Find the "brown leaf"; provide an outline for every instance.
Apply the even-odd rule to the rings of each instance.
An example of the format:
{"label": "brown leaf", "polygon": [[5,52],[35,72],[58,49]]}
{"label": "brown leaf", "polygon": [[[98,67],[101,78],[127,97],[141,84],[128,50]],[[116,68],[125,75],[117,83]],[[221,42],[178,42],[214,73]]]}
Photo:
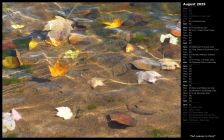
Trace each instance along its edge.
{"label": "brown leaf", "polygon": [[136,120],[130,116],[126,114],[122,113],[115,113],[108,115],[110,116],[110,120],[118,123],[121,124],[129,126],[135,126],[136,124]]}

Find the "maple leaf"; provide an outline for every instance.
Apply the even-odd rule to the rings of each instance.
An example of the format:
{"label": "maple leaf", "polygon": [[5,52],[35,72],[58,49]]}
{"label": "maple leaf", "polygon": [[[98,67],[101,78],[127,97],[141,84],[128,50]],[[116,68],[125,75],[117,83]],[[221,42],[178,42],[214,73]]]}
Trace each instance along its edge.
{"label": "maple leaf", "polygon": [[55,77],[65,75],[66,72],[67,74],[68,69],[68,65],[64,65],[60,64],[58,61],[53,65],[55,66],[49,66],[49,69],[51,73],[51,76]]}
{"label": "maple leaf", "polygon": [[102,23],[107,25],[109,25],[105,27],[106,29],[117,28],[121,26],[123,22],[121,19],[117,18],[118,19],[115,19],[111,22],[104,22]]}

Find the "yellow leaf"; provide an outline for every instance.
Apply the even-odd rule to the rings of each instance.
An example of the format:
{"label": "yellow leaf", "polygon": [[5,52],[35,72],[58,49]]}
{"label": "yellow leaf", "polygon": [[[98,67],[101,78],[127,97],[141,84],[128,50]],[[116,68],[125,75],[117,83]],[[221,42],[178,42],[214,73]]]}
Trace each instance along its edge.
{"label": "yellow leaf", "polygon": [[133,45],[129,44],[127,44],[126,48],[126,52],[129,53],[129,52],[133,52],[135,48],[134,47]]}
{"label": "yellow leaf", "polygon": [[32,39],[29,44],[29,50],[31,50],[37,47],[38,46],[38,42],[36,40]]}
{"label": "yellow leaf", "polygon": [[6,68],[17,68],[20,64],[17,58],[17,57],[12,56],[9,56],[5,57],[2,61],[3,66]]}
{"label": "yellow leaf", "polygon": [[78,51],[77,49],[73,51],[71,50],[67,50],[69,51],[65,52],[65,54],[63,58],[70,58],[74,60],[78,57],[79,53],[79,49]]}
{"label": "yellow leaf", "polygon": [[118,18],[119,19],[115,19],[111,22],[103,22],[103,24],[109,25],[104,28],[112,29],[110,28],[116,28],[120,27],[123,22],[122,20]]}
{"label": "yellow leaf", "polygon": [[49,69],[51,73],[51,76],[55,77],[65,75],[66,72],[67,74],[68,69],[68,65],[64,65],[60,64],[58,61],[53,65],[55,66],[49,66]]}
{"label": "yellow leaf", "polygon": [[24,27],[24,25],[14,24],[16,25],[11,25],[12,28],[16,29],[20,29]]}

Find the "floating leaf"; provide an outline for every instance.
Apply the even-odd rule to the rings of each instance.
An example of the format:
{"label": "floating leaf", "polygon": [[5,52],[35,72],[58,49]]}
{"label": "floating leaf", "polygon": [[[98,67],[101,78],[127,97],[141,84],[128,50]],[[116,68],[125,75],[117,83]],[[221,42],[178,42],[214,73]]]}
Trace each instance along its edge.
{"label": "floating leaf", "polygon": [[138,84],[140,84],[144,81],[147,81],[151,83],[155,83],[158,79],[162,78],[163,76],[158,73],[154,71],[141,71],[136,73],[138,80]]}
{"label": "floating leaf", "polygon": [[68,69],[68,65],[64,65],[60,64],[58,61],[53,65],[55,66],[49,66],[49,69],[51,73],[51,76],[55,77],[65,75],[66,72],[67,74]]}
{"label": "floating leaf", "polygon": [[79,54],[79,50],[73,50],[75,51],[69,50],[66,52],[65,53],[65,54],[63,58],[69,58],[73,59],[73,60],[77,58]]}
{"label": "floating leaf", "polygon": [[94,78],[96,77],[93,78],[87,82],[89,83],[87,84],[90,84],[92,88],[96,88],[98,86],[102,86],[106,85],[103,83],[104,79],[100,78]]}
{"label": "floating leaf", "polygon": [[15,24],[16,25],[11,25],[12,28],[16,29],[20,29],[26,26],[23,25]]}
{"label": "floating leaf", "polygon": [[20,66],[20,64],[18,58],[14,56],[8,56],[6,57],[2,60],[2,63],[5,68],[18,68],[16,67]]}
{"label": "floating leaf", "polygon": [[133,52],[135,49],[133,45],[128,43],[126,47],[126,53]]}
{"label": "floating leaf", "polygon": [[29,44],[29,50],[31,50],[37,47],[38,46],[38,42],[34,39],[32,39]]}
{"label": "floating leaf", "polygon": [[15,118],[13,119],[17,121],[21,119],[22,119],[22,117],[19,112],[17,112],[13,107],[12,112],[13,113],[11,113],[13,118]]}
{"label": "floating leaf", "polygon": [[121,26],[123,22],[121,19],[117,18],[118,19],[115,19],[111,22],[104,22],[102,23],[108,25],[105,27],[106,29],[117,28]]}
{"label": "floating leaf", "polygon": [[58,107],[56,108],[58,112],[57,113],[56,115],[65,119],[65,120],[70,119],[73,115],[73,113],[72,113],[70,108],[68,107]]}

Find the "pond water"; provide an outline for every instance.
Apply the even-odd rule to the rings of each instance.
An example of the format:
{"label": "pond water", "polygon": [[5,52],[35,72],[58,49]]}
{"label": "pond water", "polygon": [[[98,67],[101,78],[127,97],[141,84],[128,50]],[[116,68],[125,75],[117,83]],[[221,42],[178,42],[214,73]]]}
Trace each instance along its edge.
{"label": "pond water", "polygon": [[[130,2],[108,3],[85,2],[81,3],[69,2],[52,2],[40,3],[36,2],[22,3],[7,3],[3,3],[2,16],[3,21],[2,26],[3,44],[2,48],[3,70],[3,110],[8,113],[10,109],[15,108],[21,113],[24,119],[21,121],[16,122],[16,129],[5,134],[5,138],[12,133],[16,133],[19,137],[79,137],[97,136],[104,137],[157,137],[158,135],[162,137],[180,137],[180,70],[172,67],[165,69],[152,66],[146,68],[157,72],[169,79],[175,80],[159,80],[154,84],[146,82],[140,85],[137,82],[136,72],[141,71],[146,71],[145,64],[140,64],[134,67],[132,64],[133,60],[150,58],[158,64],[160,59],[167,58],[180,64],[180,35],[180,23],[181,17],[180,13],[181,7],[180,3],[134,3]],[[115,112],[124,112],[133,117],[137,120],[137,125],[123,130],[117,130],[109,127],[105,119],[105,115]],[[81,117],[77,119],[63,120],[55,115],[55,108],[60,106],[66,106],[70,107],[73,113],[77,112],[77,105],[81,110]],[[143,100],[140,105],[147,107],[158,114],[145,117],[127,110],[125,104],[134,102]],[[168,43],[163,37],[169,37]],[[52,127],[57,124],[57,129]],[[154,134],[154,130],[160,134]],[[18,97],[18,102],[14,99]],[[68,127],[71,131],[67,131]]]}

